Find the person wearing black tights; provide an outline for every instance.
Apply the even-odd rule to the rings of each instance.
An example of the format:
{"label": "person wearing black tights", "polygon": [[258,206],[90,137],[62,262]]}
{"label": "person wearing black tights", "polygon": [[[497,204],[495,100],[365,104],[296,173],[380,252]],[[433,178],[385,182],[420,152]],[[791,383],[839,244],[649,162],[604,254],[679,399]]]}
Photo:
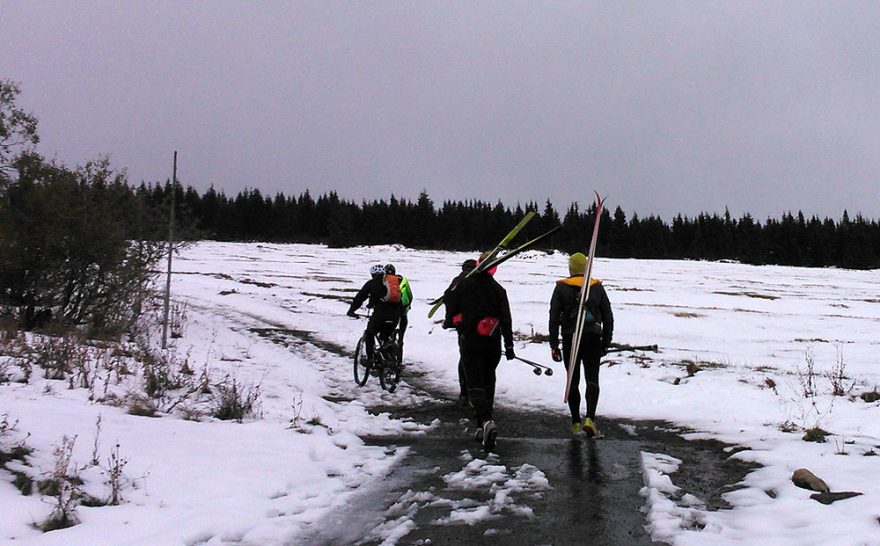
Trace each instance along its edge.
{"label": "person wearing black tights", "polygon": [[496,371],[502,355],[502,342],[507,360],[515,358],[512,334],[512,321],[507,293],[492,276],[495,272],[493,268],[487,271],[481,271],[463,279],[456,289],[450,292],[446,310],[459,333],[461,362],[464,369],[469,401],[474,410],[477,429],[476,438],[481,439],[485,450],[490,452],[494,449],[498,431],[493,417]]}
{"label": "person wearing black tights", "polygon": [[[592,437],[599,433],[595,420],[600,390],[599,383],[599,370],[601,358],[606,354],[613,336],[614,319],[609,299],[601,281],[591,278],[589,296],[584,310],[585,320],[578,355],[568,395],[568,401],[572,422],[571,429],[573,433],[585,432]],[[569,259],[569,277],[557,281],[551,298],[549,324],[551,355],[554,361],[564,361],[567,370],[569,365],[578,310],[581,287],[584,281],[587,259],[582,253],[575,253]],[[581,400],[579,384],[582,367],[585,379],[586,417],[581,421],[580,406]],[[560,329],[562,340],[562,350],[560,354]]]}

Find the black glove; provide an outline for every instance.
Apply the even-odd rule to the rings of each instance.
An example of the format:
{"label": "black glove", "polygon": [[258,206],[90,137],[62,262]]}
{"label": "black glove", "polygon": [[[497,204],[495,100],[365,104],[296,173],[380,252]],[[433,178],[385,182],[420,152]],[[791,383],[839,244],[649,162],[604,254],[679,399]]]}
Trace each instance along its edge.
{"label": "black glove", "polygon": [[515,354],[513,346],[507,346],[505,349],[505,355],[507,360],[512,360],[515,358]]}
{"label": "black glove", "polygon": [[357,314],[356,313],[353,309],[349,309],[347,313],[347,316],[353,318],[357,318]]}
{"label": "black glove", "polygon": [[454,329],[455,327],[451,320],[445,319],[442,324],[442,328],[445,329]]}
{"label": "black glove", "polygon": [[562,355],[558,347],[551,347],[551,357],[554,362],[561,362],[562,360]]}

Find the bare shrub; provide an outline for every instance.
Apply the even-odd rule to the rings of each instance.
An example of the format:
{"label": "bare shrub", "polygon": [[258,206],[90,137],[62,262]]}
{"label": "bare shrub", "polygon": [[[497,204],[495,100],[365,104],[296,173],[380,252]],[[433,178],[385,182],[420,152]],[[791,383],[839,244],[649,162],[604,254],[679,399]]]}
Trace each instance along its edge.
{"label": "bare shrub", "polygon": [[0,374],[0,382],[10,382],[15,381],[28,384],[32,375],[33,365],[31,353],[32,349],[29,345],[24,333],[16,330],[12,331],[7,330],[5,325],[0,328]]}
{"label": "bare shrub", "polygon": [[189,421],[200,422],[206,413],[194,405],[189,403],[182,403],[177,409],[178,415],[183,419]]}
{"label": "bare shrub", "polygon": [[7,463],[14,461],[29,467],[27,457],[34,451],[24,443],[30,434],[21,437],[16,434],[17,421],[11,421],[7,413],[0,416],[0,469],[5,469],[14,476],[12,484],[24,495],[30,495],[33,488],[33,478],[19,469],[8,468]]}
{"label": "bare shrub", "polygon": [[132,352],[125,349],[119,345],[114,345],[110,351],[102,361],[103,367],[107,373],[106,380],[109,383],[111,375],[115,376],[115,381],[117,384],[121,382],[124,376],[132,375],[133,371],[129,365],[134,355]]}
{"label": "bare shrub", "polygon": [[102,421],[102,416],[100,413],[96,419],[96,430],[91,461],[90,462],[91,465],[95,466],[99,465],[99,460],[98,453],[99,449],[100,437]]}
{"label": "bare shrub", "polygon": [[76,386],[90,390],[90,400],[94,400],[94,388],[98,379],[99,366],[97,365],[100,361],[100,357],[92,358],[87,349],[79,354],[85,357],[71,363],[72,372],[71,381]]}
{"label": "bare shrub", "polygon": [[147,347],[142,347],[138,356],[143,366],[144,382],[144,391],[149,397],[157,399],[164,397],[168,392],[182,388],[188,383],[188,379],[180,372],[183,367],[189,370],[187,357],[181,358],[174,350],[164,350]]}
{"label": "bare shrub", "polygon": [[18,322],[7,309],[2,309],[0,312],[0,350],[11,340],[21,337],[21,333],[18,328]]}
{"label": "bare shrub", "polygon": [[16,434],[17,430],[18,421],[12,421],[8,414],[3,414],[0,418],[0,467],[10,460],[15,460],[24,461],[25,457],[31,453],[32,449],[26,446],[25,442],[30,435],[26,434],[23,438]]}
{"label": "bare shrub", "polygon": [[116,443],[108,460],[108,467],[104,469],[107,476],[107,484],[110,489],[110,495],[108,500],[108,504],[114,506],[118,505],[122,499],[121,495],[123,478],[123,470],[129,460],[122,458],[119,454],[120,444]]}
{"label": "bare shrub", "polygon": [[827,437],[830,433],[817,426],[806,430],[802,440],[809,442],[823,443],[827,441]]}
{"label": "bare shrub", "polygon": [[215,385],[214,407],[210,415],[221,420],[234,420],[241,422],[245,417],[257,415],[259,411],[260,385],[244,386],[238,384],[237,380],[234,376],[226,375],[224,380]]}
{"label": "bare shrub", "polygon": [[79,519],[76,511],[78,502],[81,495],[80,490],[81,481],[76,474],[76,469],[71,467],[71,462],[76,436],[71,438],[65,435],[53,452],[55,459],[54,467],[47,478],[38,483],[41,493],[56,497],[53,510],[48,519],[40,525],[40,529],[46,532],[70,527],[79,523]]}
{"label": "bare shrub", "polygon": [[843,355],[843,349],[841,345],[837,345],[837,354],[835,363],[828,375],[830,381],[832,386],[832,394],[835,396],[843,396],[849,393],[855,385],[855,381],[853,381],[847,386],[848,378],[845,373],[846,365]]}
{"label": "bare shrub", "polygon": [[80,339],[75,334],[67,334],[59,337],[49,336],[37,336],[33,341],[32,364],[44,370],[44,378],[49,379],[62,380],[75,371],[80,381],[87,387],[91,374],[88,348],[82,344]]}
{"label": "bare shrub", "polygon": [[812,349],[808,348],[805,352],[805,368],[797,366],[795,371],[800,387],[801,394],[806,398],[810,398],[815,397],[817,393],[816,382],[815,361]]}
{"label": "bare shrub", "polygon": [[7,432],[14,430],[17,422],[10,422],[8,414],[4,414],[0,420],[0,438],[7,434]]}
{"label": "bare shrub", "polygon": [[301,430],[302,424],[302,408],[303,406],[302,389],[297,387],[294,392],[293,399],[291,406],[292,412],[292,418],[290,419],[288,428],[291,428],[297,430]]}
{"label": "bare shrub", "polygon": [[174,302],[169,311],[169,325],[171,337],[175,339],[182,337],[184,328],[187,321],[187,314],[188,306],[187,302]]}
{"label": "bare shrub", "polygon": [[789,420],[787,420],[779,424],[778,428],[781,432],[790,433],[800,430],[800,427],[796,424]]}
{"label": "bare shrub", "polygon": [[154,417],[157,415],[158,409],[154,401],[148,397],[136,394],[132,394],[127,399],[127,413],[131,415],[150,417]]}
{"label": "bare shrub", "polygon": [[29,383],[32,376],[33,367],[29,359],[25,358],[17,358],[17,364],[22,373],[21,382],[26,384]]}

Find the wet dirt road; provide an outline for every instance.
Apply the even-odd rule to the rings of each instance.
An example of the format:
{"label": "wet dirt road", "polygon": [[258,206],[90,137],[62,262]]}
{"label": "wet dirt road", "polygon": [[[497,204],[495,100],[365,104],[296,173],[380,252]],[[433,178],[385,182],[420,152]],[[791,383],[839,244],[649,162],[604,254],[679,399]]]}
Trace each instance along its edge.
{"label": "wet dirt road", "polygon": [[[398,544],[611,544],[628,545],[651,544],[640,509],[645,500],[638,493],[642,485],[638,444],[622,428],[614,427],[599,441],[574,436],[565,431],[565,419],[558,416],[545,417],[537,414],[519,413],[499,408],[496,421],[501,430],[495,454],[487,456],[464,423],[458,421],[467,412],[451,403],[416,410],[427,417],[438,416],[444,423],[424,438],[376,439],[373,443],[407,445],[411,451],[389,478],[399,483],[389,494],[390,498],[408,491],[433,493],[429,498],[461,502],[468,498],[479,505],[492,505],[489,516],[471,523],[447,524],[451,508],[447,502],[424,502],[412,515],[416,528]],[[489,487],[465,488],[443,479],[460,471],[471,457],[510,469],[534,467],[546,477],[548,489],[516,491],[509,493],[513,506],[500,506]],[[414,412],[402,410],[411,417]]]}
{"label": "wet dirt road", "polygon": [[[639,422],[601,418],[599,422],[605,437],[596,440],[571,435],[565,415],[520,411],[501,402],[494,411],[500,434],[494,454],[487,454],[473,437],[469,408],[462,408],[439,393],[433,393],[416,374],[403,378],[413,388],[431,395],[433,402],[414,407],[378,406],[371,411],[434,425],[428,434],[365,438],[366,443],[386,447],[390,453],[405,447],[406,453],[383,482],[366,486],[346,507],[338,510],[303,540],[305,544],[381,544],[391,536],[391,543],[406,545],[446,544],[611,545],[653,545],[645,524],[641,452],[662,453],[683,460],[679,470],[672,475],[675,485],[705,502],[708,510],[724,509],[727,505],[720,496],[734,487],[752,467],[729,458],[735,450],[719,442],[685,440],[663,422]],[[271,337],[310,343],[345,356],[346,350],[318,342],[310,333],[273,330]]]}
{"label": "wet dirt road", "polygon": [[[565,417],[516,411],[503,405],[495,413],[500,432],[496,453],[488,456],[472,437],[466,419],[469,411],[449,402],[440,400],[435,404],[419,408],[395,408],[393,414],[427,422],[439,418],[442,424],[424,437],[379,438],[367,440],[376,445],[409,446],[409,454],[392,472],[381,504],[391,508],[406,494],[422,501],[385,510],[382,516],[386,521],[402,515],[401,510],[416,526],[397,544],[433,544],[634,545],[653,544],[645,528],[644,497],[638,493],[643,486],[640,452],[666,453],[684,461],[674,477],[676,485],[705,501],[709,509],[724,509],[727,505],[720,496],[743,478],[751,468],[729,458],[731,451],[718,442],[688,441],[669,431],[667,423],[602,420],[604,437],[595,440],[570,435]],[[486,485],[473,489],[451,480],[469,461],[482,459],[509,470],[533,466],[545,476],[550,487],[536,491],[527,489],[510,492],[505,506]],[[478,506],[493,507],[488,517],[471,522],[450,522],[450,507],[468,509],[468,499]],[[361,543],[380,544],[382,539],[367,534]],[[480,485],[479,473],[468,477]]]}

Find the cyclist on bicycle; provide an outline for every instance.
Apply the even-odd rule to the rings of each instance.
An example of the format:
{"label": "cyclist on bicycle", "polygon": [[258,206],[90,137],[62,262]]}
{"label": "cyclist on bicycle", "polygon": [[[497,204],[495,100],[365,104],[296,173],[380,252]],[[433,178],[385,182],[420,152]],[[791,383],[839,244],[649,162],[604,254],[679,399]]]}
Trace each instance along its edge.
{"label": "cyclist on bicycle", "polygon": [[365,331],[366,353],[368,359],[372,362],[375,336],[381,332],[384,338],[391,333],[397,325],[401,315],[400,292],[398,283],[395,288],[393,279],[386,279],[385,266],[377,264],[370,267],[371,278],[367,281],[356,295],[349,308],[347,315],[351,317],[356,317],[356,311],[367,301],[367,307],[373,309]]}

